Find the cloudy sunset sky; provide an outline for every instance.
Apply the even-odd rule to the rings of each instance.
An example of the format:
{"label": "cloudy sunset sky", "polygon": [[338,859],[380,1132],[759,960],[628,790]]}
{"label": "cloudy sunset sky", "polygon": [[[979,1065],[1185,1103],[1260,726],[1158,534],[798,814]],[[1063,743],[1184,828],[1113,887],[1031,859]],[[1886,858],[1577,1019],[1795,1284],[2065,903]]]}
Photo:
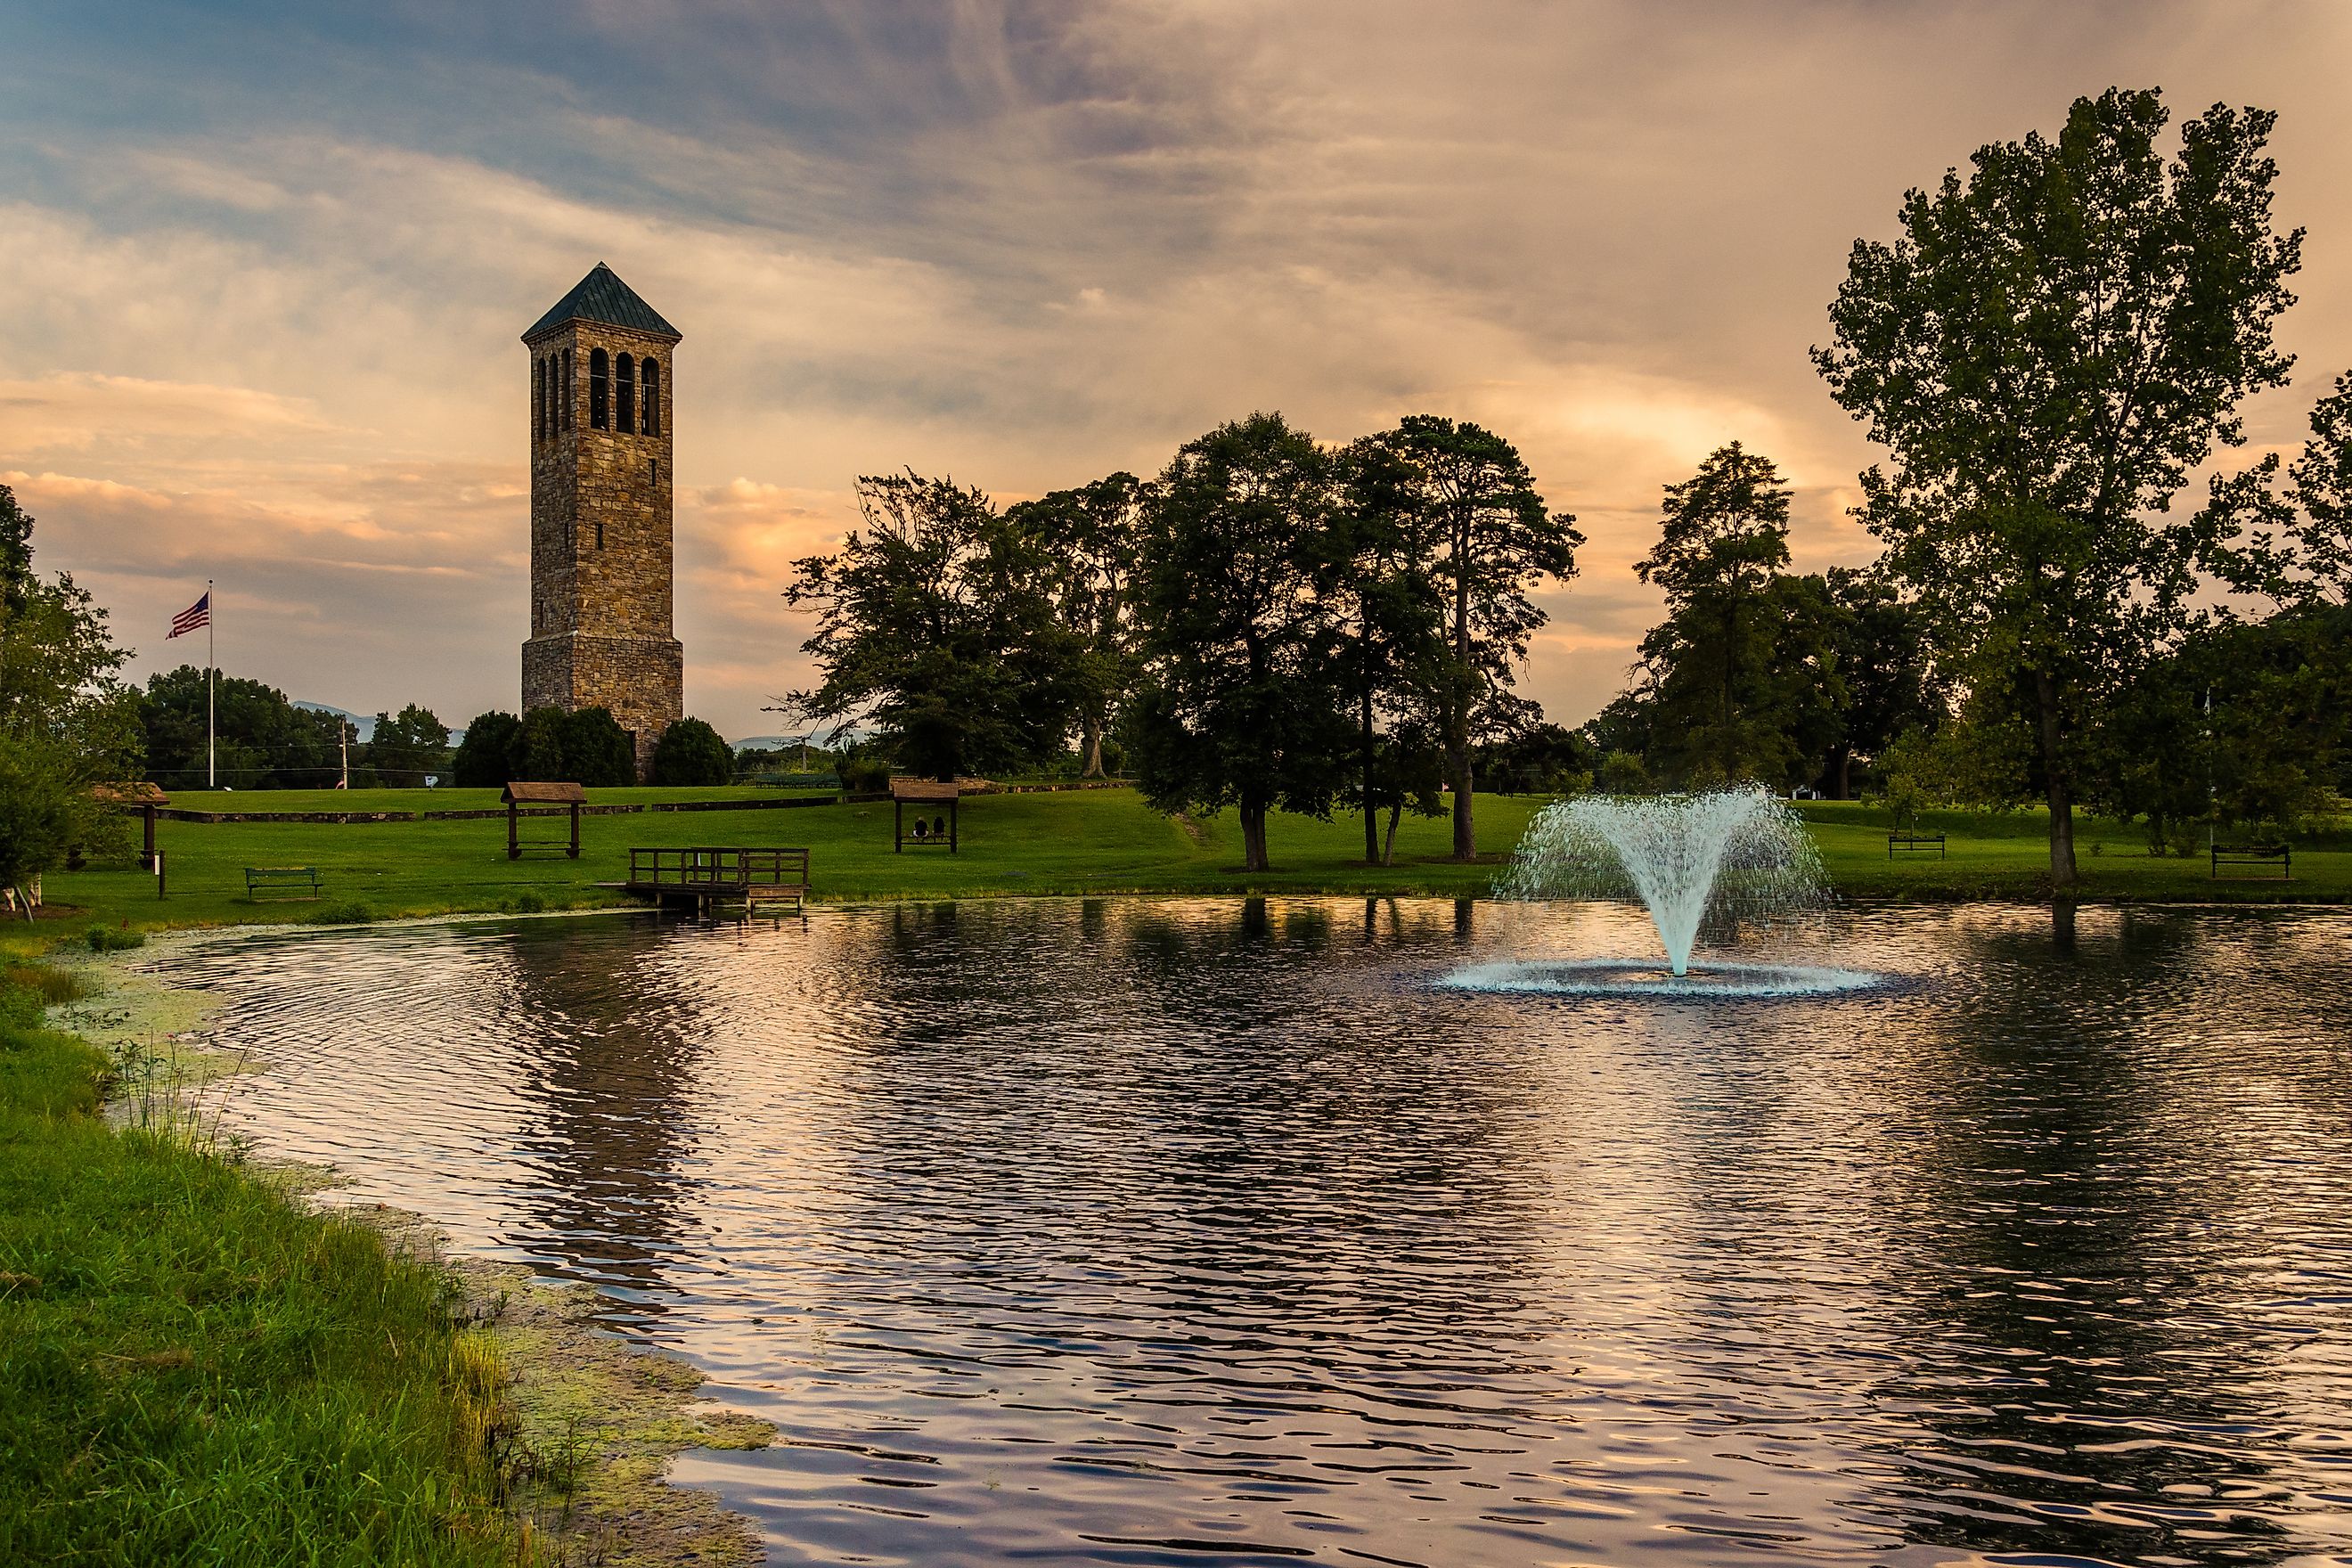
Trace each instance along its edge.
{"label": "cloudy sunset sky", "polygon": [[1556,719],[1580,722],[1612,694],[1655,604],[1629,569],[1651,543],[1660,488],[1735,437],[1778,458],[1798,487],[1796,559],[1808,571],[1871,553],[1843,511],[1871,452],[1807,363],[1855,237],[1891,237],[1898,198],[1990,140],[2058,127],[2070,98],[2114,85],[2161,87],[2179,119],[2218,100],[2279,110],[2280,221],[2312,230],[2282,342],[2300,357],[2294,384],[2251,408],[2253,447],[2299,444],[2308,406],[2352,360],[2352,8],[2337,4],[1280,4],[686,3],[55,5],[0,1],[0,478],[37,518],[37,561],[94,589],[144,673],[183,661],[165,623],[215,577],[223,668],[363,712],[421,700],[451,722],[516,701],[527,611],[527,357],[517,335],[602,259],[686,334],[677,356],[677,610],[689,709],[733,737],[775,730],[761,701],[805,681],[804,621],[781,605],[790,559],[824,547],[850,523],[855,477],[905,467],[978,484],[1007,501],[1121,468],[1154,473],[1182,439],[1260,407],[1336,441],[1427,411],[1479,420],[1519,443],[1553,505],[1577,513],[1592,541],[1527,675]]}

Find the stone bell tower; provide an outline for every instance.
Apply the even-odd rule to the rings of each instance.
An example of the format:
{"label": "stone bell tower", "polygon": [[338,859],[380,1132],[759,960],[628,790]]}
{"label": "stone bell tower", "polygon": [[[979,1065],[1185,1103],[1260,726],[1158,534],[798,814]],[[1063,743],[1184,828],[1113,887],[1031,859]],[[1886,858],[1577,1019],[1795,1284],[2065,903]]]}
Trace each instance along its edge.
{"label": "stone bell tower", "polygon": [[639,779],[648,778],[654,744],[682,711],[683,647],[672,634],[672,358],[682,335],[602,262],[521,337],[530,353],[531,551],[531,636],[522,647],[523,709],[605,707],[634,737]]}

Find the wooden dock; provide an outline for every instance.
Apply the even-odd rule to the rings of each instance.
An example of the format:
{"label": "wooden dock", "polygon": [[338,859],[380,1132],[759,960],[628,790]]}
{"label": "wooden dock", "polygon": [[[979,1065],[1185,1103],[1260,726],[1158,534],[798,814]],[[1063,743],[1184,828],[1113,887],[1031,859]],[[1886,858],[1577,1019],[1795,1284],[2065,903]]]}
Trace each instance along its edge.
{"label": "wooden dock", "polygon": [[804,906],[809,889],[809,848],[701,847],[698,848],[631,848],[628,880],[601,885],[620,889],[666,906],[689,904],[701,915],[721,907],[790,904],[796,911]]}

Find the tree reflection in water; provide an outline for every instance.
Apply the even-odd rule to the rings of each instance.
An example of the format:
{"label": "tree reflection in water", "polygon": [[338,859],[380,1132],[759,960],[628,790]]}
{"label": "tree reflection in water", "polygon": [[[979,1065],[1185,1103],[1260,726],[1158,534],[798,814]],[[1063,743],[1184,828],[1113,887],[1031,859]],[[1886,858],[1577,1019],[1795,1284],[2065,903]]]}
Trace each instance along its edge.
{"label": "tree reflection in water", "polygon": [[338,1159],[361,1196],[426,1208],[458,1235],[616,1291],[624,1316],[713,1371],[712,1392],[781,1425],[776,1448],[680,1464],[761,1521],[779,1559],[1070,1563],[1331,1559],[1478,1564],[1748,1562],[2273,1561],[2352,1551],[2330,1463],[2352,1423],[2352,1352],[2336,1303],[2352,1297],[2351,953],[2334,913],[1893,909],[1830,914],[1799,942],[1897,979],[1880,993],[1794,1003],[1686,1005],[1459,993],[1432,984],[1465,963],[1650,952],[1646,919],[1618,908],[1272,898],[993,901],[827,911],[782,929],[586,921],[203,945],[176,965],[232,994],[226,1031],[281,1068],[238,1086],[230,1114],[264,1149]]}

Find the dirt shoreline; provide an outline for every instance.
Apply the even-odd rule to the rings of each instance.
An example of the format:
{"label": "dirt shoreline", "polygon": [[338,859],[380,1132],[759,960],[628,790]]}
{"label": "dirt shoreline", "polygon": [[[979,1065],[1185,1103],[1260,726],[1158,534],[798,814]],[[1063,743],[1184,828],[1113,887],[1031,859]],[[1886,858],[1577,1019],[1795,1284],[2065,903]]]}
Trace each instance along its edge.
{"label": "dirt shoreline", "polygon": [[[540,1280],[526,1266],[448,1253],[446,1236],[425,1216],[385,1205],[336,1204],[328,1197],[345,1182],[333,1169],[221,1151],[279,1189],[289,1202],[366,1225],[394,1252],[441,1272],[449,1282],[454,1317],[486,1336],[501,1373],[502,1421],[484,1436],[510,1487],[508,1506],[540,1563],[624,1568],[756,1568],[766,1556],[756,1527],[709,1493],[667,1483],[670,1459],[689,1448],[743,1449],[765,1447],[773,1426],[698,1396],[706,1375],[680,1357],[628,1345],[598,1321],[607,1304],[593,1288]],[[91,994],[50,1010],[51,1024],[92,1042],[119,1065],[107,1114],[121,1126],[173,1118],[209,1139],[217,1128],[217,1099],[206,1091],[227,1076],[266,1068],[220,1041],[213,1022],[220,1003],[209,992],[167,984],[145,965],[152,952],[84,956],[63,949],[46,961],[80,975]]]}

